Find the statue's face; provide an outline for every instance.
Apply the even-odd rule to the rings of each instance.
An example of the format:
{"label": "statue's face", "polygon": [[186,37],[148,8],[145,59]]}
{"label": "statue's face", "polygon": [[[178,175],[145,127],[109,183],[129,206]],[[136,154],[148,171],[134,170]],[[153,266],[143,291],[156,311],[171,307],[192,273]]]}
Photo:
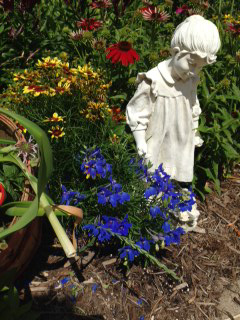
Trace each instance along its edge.
{"label": "statue's face", "polygon": [[180,51],[175,53],[172,59],[172,74],[173,78],[179,79],[179,78],[185,81],[189,78],[192,77],[196,76],[201,70],[203,66],[207,65],[206,59],[199,56],[195,54],[188,53],[184,53]]}

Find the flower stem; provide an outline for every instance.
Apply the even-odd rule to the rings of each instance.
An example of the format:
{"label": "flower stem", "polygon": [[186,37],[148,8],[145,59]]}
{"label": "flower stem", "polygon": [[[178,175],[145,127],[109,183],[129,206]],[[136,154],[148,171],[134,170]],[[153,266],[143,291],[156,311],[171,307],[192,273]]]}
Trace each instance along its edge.
{"label": "flower stem", "polygon": [[[62,246],[67,258],[71,258],[76,256],[76,250],[73,246],[66,233],[55,214],[53,209],[46,196],[43,192],[40,198],[40,207],[42,207],[43,208],[48,219],[53,228],[56,235],[59,241]],[[38,191],[37,180],[31,173],[29,173],[26,167],[23,163],[17,156],[13,155],[12,156],[18,164],[19,166],[22,170],[31,185],[32,188],[36,195]]]}

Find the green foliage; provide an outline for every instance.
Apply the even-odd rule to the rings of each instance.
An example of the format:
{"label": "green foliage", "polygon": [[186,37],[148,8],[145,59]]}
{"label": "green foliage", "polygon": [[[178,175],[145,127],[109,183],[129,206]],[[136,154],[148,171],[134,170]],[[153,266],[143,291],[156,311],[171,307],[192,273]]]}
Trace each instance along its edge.
{"label": "green foliage", "polygon": [[31,301],[27,303],[23,304],[19,299],[17,290],[14,286],[13,281],[15,274],[15,270],[13,269],[2,274],[1,273],[0,282],[0,306],[1,320],[34,320],[39,318],[39,313],[35,312],[31,309],[32,303]]}
{"label": "green foliage", "polygon": [[4,186],[9,197],[10,196],[14,202],[20,199],[19,195],[22,193],[25,178],[23,173],[22,172],[16,165],[2,164],[2,168],[0,168],[0,181]]}

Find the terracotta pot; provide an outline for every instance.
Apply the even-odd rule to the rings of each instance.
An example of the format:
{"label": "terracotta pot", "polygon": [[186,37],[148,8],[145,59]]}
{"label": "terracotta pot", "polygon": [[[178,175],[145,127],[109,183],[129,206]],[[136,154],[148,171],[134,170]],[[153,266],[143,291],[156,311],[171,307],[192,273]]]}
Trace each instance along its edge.
{"label": "terracotta pot", "polygon": [[[0,252],[0,275],[10,269],[15,268],[17,269],[16,277],[18,277],[25,269],[31,260],[34,255],[40,244],[42,231],[42,222],[41,218],[37,218],[28,225],[28,226],[10,235],[7,239],[8,248]],[[0,115],[0,138],[12,140],[17,142],[18,140],[25,141],[24,137],[21,132],[13,121],[4,115]],[[30,201],[29,189],[30,187],[28,181],[26,181],[21,199],[23,201]],[[14,224],[18,220],[14,217],[10,225]],[[30,172],[31,168],[29,165],[28,169]]]}

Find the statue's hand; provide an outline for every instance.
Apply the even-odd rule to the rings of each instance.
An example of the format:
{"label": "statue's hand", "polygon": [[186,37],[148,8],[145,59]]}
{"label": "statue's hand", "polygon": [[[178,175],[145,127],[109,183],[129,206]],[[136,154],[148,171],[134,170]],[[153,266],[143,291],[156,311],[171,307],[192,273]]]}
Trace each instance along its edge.
{"label": "statue's hand", "polygon": [[139,156],[142,156],[147,154],[147,145],[145,141],[141,141],[143,142],[137,144],[137,147]]}

